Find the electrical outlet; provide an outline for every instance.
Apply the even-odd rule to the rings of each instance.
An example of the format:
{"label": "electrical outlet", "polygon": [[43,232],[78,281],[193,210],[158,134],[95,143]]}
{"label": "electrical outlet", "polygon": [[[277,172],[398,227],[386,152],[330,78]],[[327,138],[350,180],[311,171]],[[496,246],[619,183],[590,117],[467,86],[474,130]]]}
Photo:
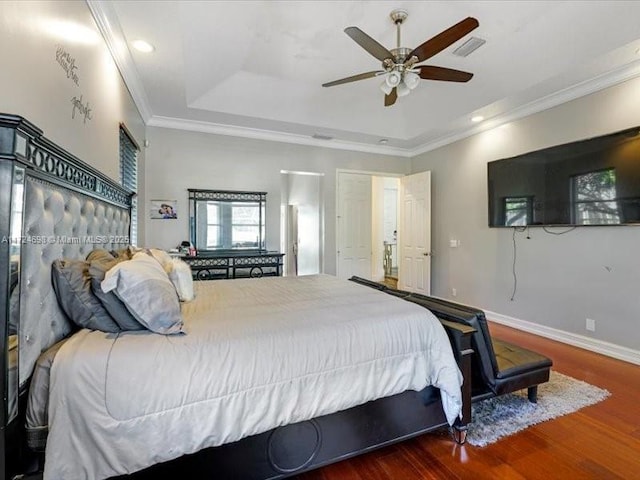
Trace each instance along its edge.
{"label": "electrical outlet", "polygon": [[457,295],[457,290],[456,288],[452,288],[451,291],[453,297],[456,297]]}
{"label": "electrical outlet", "polygon": [[596,328],[595,321],[594,319],[586,318],[586,330],[588,331],[595,332]]}

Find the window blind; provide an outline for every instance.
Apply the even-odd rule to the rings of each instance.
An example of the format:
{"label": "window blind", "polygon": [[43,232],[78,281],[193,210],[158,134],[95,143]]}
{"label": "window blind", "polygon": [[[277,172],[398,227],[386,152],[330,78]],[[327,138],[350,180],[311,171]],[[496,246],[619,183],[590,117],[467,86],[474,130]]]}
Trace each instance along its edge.
{"label": "window blind", "polygon": [[[137,193],[138,187],[138,173],[137,162],[138,148],[136,144],[123,126],[120,126],[119,140],[120,170],[120,180],[123,187],[132,192]],[[132,199],[131,217],[130,240],[130,245],[137,245],[138,213],[138,208],[137,195],[134,195]]]}

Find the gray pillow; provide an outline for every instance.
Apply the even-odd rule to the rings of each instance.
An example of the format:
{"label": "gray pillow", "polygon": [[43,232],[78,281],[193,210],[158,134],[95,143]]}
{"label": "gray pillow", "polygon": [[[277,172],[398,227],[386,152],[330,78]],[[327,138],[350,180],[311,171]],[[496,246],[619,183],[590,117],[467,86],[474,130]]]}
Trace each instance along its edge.
{"label": "gray pillow", "polygon": [[112,292],[104,292],[101,288],[100,284],[104,280],[106,272],[125,259],[116,259],[107,250],[93,250],[87,257],[89,264],[89,274],[91,278],[91,287],[92,291],[102,305],[117,324],[121,330],[127,331],[142,330],[146,328],[136,320],[118,297]]}
{"label": "gray pillow", "polygon": [[100,285],[101,281],[96,278],[92,278],[91,283],[91,287],[94,294],[99,300],[103,306],[118,325],[121,330],[126,331],[144,330],[146,327],[136,320],[126,307],[124,303],[116,296],[114,292],[103,292]]}
{"label": "gray pillow", "polygon": [[118,297],[126,306],[136,320],[154,332],[164,334],[182,333],[183,322],[180,311],[180,305],[176,291],[163,268],[154,258],[143,251],[134,255],[132,260],[121,262],[108,270],[101,285],[103,291],[107,292],[114,291]]}
{"label": "gray pillow", "polygon": [[80,327],[112,333],[120,331],[120,328],[91,290],[91,279],[88,271],[89,265],[86,261],[72,260],[55,260],[52,265],[52,283],[59,305],[72,322]]}

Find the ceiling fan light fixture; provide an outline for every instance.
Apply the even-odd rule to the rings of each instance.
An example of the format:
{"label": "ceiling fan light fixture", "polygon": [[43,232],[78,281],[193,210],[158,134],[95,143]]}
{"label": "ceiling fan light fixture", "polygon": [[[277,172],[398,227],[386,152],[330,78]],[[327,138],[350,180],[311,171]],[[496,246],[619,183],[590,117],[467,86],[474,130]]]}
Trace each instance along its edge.
{"label": "ceiling fan light fixture", "polygon": [[409,94],[411,90],[403,80],[397,87],[397,93],[398,97],[402,97],[405,96]]}
{"label": "ceiling fan light fixture", "polygon": [[[478,20],[472,17],[468,17],[429,39],[413,49],[402,46],[401,35],[401,27],[408,15],[408,11],[401,9],[396,9],[390,15],[392,20],[396,25],[397,48],[388,49],[357,27],[351,26],[344,29],[345,33],[372,56],[382,62],[381,70],[367,72],[326,83],[321,86],[328,87],[357,81],[379,76],[384,76],[384,80],[379,88],[385,93],[384,106],[389,107],[395,104],[398,97],[406,96],[421,83],[419,79],[462,83],[467,82],[473,77],[472,73],[436,66],[418,64],[427,60],[457,42],[479,26]],[[467,45],[476,48],[486,42],[482,39],[477,39]],[[474,49],[468,49],[457,52],[467,54]]]}
{"label": "ceiling fan light fixture", "polygon": [[420,81],[420,76],[415,73],[410,71],[406,71],[404,77],[404,82],[410,90],[411,90],[415,89],[418,85]]}
{"label": "ceiling fan light fixture", "polygon": [[385,94],[385,95],[389,95],[393,89],[393,87],[389,86],[386,81],[384,81],[381,83],[380,88]]}
{"label": "ceiling fan light fixture", "polygon": [[391,88],[396,87],[401,83],[402,77],[400,73],[394,70],[388,73],[385,79],[386,84]]}

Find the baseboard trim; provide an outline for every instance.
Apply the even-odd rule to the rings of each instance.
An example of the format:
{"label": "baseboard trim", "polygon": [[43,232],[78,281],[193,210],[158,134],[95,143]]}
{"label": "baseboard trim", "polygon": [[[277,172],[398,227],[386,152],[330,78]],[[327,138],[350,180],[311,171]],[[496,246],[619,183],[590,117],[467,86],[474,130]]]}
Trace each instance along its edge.
{"label": "baseboard trim", "polygon": [[640,351],[632,349],[611,343],[568,332],[527,321],[490,311],[485,310],[486,317],[491,321],[520,330],[571,345],[634,364],[640,365]]}

